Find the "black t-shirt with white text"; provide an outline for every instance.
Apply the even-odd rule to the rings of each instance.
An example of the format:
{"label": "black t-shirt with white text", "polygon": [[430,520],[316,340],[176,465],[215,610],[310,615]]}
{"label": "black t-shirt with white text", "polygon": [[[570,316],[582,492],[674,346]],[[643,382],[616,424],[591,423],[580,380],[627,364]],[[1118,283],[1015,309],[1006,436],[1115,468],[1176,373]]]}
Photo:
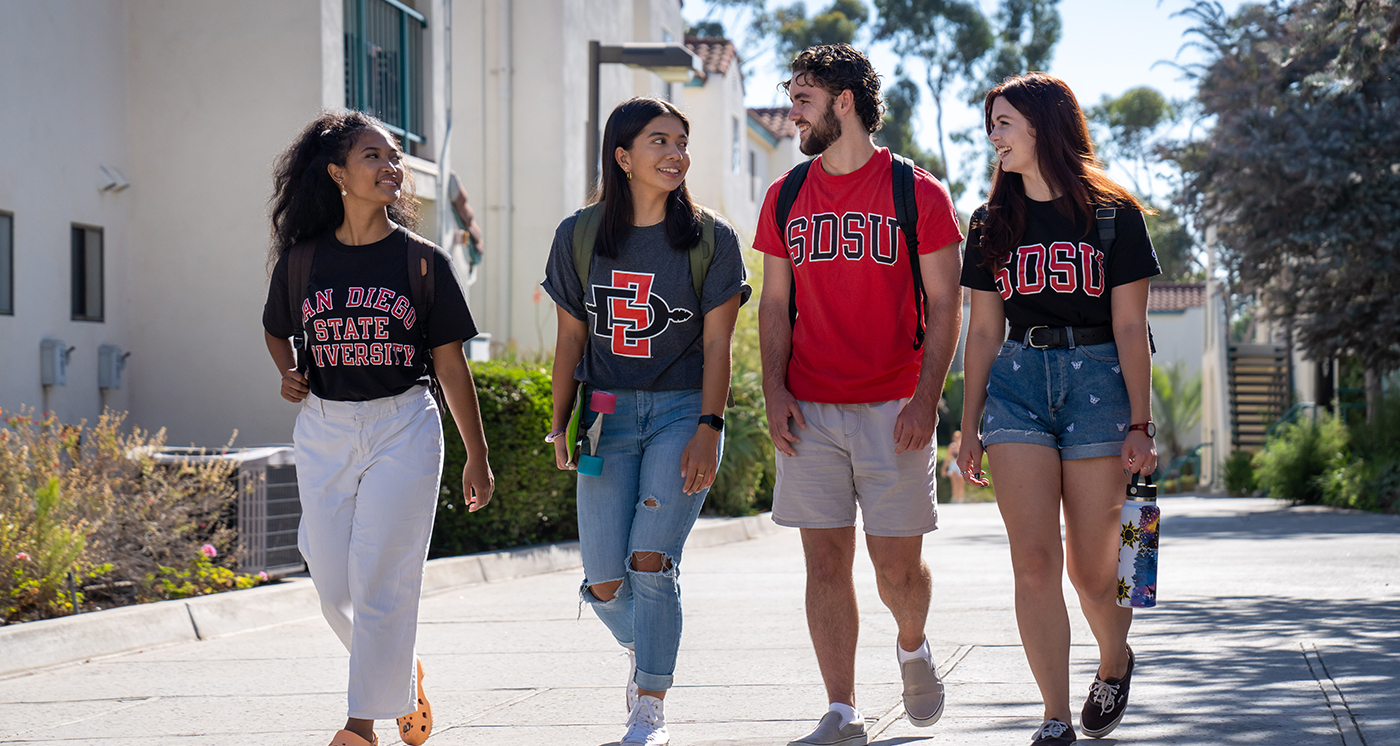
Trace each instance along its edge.
{"label": "black t-shirt with white text", "polygon": [[1086,227],[1061,213],[1052,202],[1039,202],[1027,199],[1025,231],[1003,268],[995,274],[982,264],[981,242],[987,206],[983,205],[973,215],[966,244],[961,283],[970,289],[997,292],[1003,299],[1006,318],[1012,327],[1053,326],[1097,327],[1112,324],[1111,289],[1162,273],[1141,212],[1133,207],[1118,207],[1115,219],[1116,236],[1108,256],[1104,255],[1096,224]]}
{"label": "black t-shirt with white text", "polygon": [[[311,361],[307,372],[312,393],[325,400],[364,401],[398,395],[419,383],[426,374],[425,350],[474,337],[478,333],[450,259],[434,245],[434,298],[428,320],[420,320],[412,302],[407,263],[408,241],[431,243],[398,226],[384,240],[361,246],[345,246],[331,233],[318,240],[306,295],[301,304],[304,327],[310,338]],[[297,332],[288,301],[288,252],[284,252],[274,268],[263,315],[264,329],[274,337],[287,338]]]}

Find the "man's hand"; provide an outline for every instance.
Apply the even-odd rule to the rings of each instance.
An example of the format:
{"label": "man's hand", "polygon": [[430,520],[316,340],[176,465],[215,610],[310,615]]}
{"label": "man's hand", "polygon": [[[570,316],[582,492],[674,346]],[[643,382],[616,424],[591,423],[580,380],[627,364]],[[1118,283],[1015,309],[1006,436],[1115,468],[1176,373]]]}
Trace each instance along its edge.
{"label": "man's hand", "polygon": [[937,422],[936,402],[931,403],[916,394],[902,408],[896,419],[893,435],[896,454],[923,449],[930,444]]}
{"label": "man's hand", "polygon": [[791,443],[801,442],[789,427],[788,421],[790,417],[798,428],[806,429],[805,420],[797,400],[784,386],[765,394],[765,404],[770,436],[775,448],[786,455],[795,457],[796,453]]}

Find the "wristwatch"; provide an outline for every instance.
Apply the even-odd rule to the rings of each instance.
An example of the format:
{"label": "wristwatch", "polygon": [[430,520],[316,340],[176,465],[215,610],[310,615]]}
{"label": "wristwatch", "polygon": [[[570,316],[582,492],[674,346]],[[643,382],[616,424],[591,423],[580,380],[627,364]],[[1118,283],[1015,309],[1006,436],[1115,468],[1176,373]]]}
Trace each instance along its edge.
{"label": "wristwatch", "polygon": [[1130,431],[1137,430],[1141,430],[1150,438],[1155,438],[1156,429],[1155,424],[1150,420],[1144,423],[1131,424],[1128,429]]}
{"label": "wristwatch", "polygon": [[724,425],[724,421],[721,416],[712,414],[699,416],[699,423],[709,426],[718,432],[722,432]]}

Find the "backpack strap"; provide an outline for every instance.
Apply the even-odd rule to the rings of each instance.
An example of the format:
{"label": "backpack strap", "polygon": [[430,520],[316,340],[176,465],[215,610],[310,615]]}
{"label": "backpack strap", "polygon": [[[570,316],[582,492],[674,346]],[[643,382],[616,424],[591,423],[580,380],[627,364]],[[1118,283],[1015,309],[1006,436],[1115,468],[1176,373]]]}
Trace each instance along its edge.
{"label": "backpack strap", "polygon": [[587,291],[591,261],[602,216],[602,201],[586,206],[581,210],[575,223],[572,246],[575,266],[586,303]]}
{"label": "backpack strap", "polygon": [[441,404],[444,400],[441,395],[441,389],[436,377],[431,348],[427,348],[428,328],[428,320],[435,298],[435,246],[410,236],[406,251],[410,296],[420,333],[424,341],[423,358],[429,378],[429,389]]}
{"label": "backpack strap", "polygon": [[1101,248],[1105,256],[1109,253],[1116,238],[1116,208],[1097,208],[1096,213],[1097,228],[1101,243]]}
{"label": "backpack strap", "polygon": [[916,180],[913,163],[908,159],[892,152],[892,180],[893,200],[896,219],[904,236],[913,279],[916,317],[916,337],[913,348],[917,350],[922,347],[925,335],[927,296],[923,283],[918,250],[919,246],[917,230],[918,211],[915,188]]}
{"label": "backpack strap", "polygon": [[701,207],[702,224],[701,237],[700,241],[688,251],[693,286],[697,299],[702,301],[703,307],[703,287],[707,273],[715,252],[715,215],[706,208]]}
{"label": "backpack strap", "polygon": [[[1116,208],[1097,208],[1095,214],[1102,251],[1106,258],[1116,238]],[[1148,331],[1150,352],[1156,354],[1155,342],[1149,324]]]}
{"label": "backpack strap", "polygon": [[298,372],[305,374],[309,367],[310,358],[308,340],[304,325],[302,308],[307,296],[316,247],[316,240],[307,240],[296,243],[288,249],[287,288],[291,319],[295,331],[292,341],[296,355]]}
{"label": "backpack strap", "polygon": [[[791,210],[814,160],[810,159],[796,165],[788,172],[780,189],[775,209],[775,218],[778,231],[786,248],[787,244],[786,228]],[[789,323],[795,326],[797,311],[795,296],[795,272],[789,295]]]}

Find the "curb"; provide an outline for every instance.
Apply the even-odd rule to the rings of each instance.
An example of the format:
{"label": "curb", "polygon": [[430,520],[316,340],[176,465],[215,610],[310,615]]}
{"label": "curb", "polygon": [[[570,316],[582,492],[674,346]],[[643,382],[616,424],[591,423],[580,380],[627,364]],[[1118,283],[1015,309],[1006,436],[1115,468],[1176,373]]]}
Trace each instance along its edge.
{"label": "curb", "polygon": [[[302,577],[263,587],[185,599],[162,601],[0,627],[0,677],[8,677],[55,665],[174,643],[204,640],[279,625],[320,615],[319,599],[310,578]],[[427,595],[463,587],[548,573],[582,566],[577,540],[480,554],[435,559],[426,563],[422,594]],[[765,513],[753,517],[698,519],[686,546],[698,548],[742,541],[782,531]]]}

